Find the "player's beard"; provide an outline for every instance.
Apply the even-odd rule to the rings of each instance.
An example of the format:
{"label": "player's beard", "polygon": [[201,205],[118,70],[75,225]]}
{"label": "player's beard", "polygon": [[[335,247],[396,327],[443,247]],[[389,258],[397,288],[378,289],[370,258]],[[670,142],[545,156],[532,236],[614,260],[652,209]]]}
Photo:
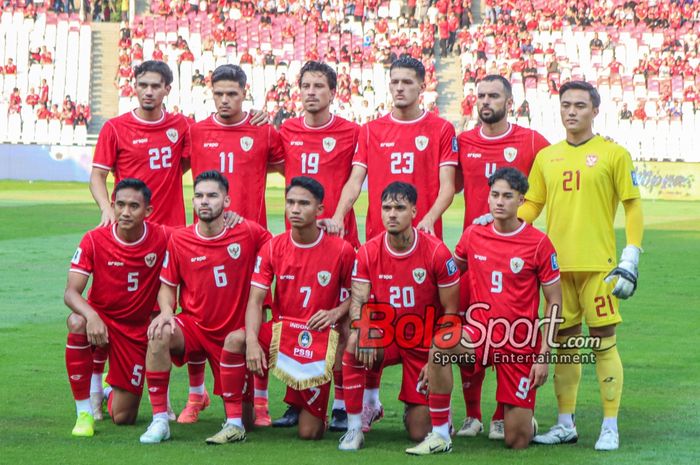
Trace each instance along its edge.
{"label": "player's beard", "polygon": [[492,108],[488,108],[491,110],[491,115],[487,117],[483,116],[481,111],[479,111],[479,117],[482,122],[488,124],[493,124],[497,123],[502,120],[506,117],[506,109],[504,108],[498,111]]}
{"label": "player's beard", "polygon": [[217,220],[223,213],[223,207],[217,210],[211,207],[208,207],[210,211],[203,214],[201,213],[201,209],[197,211],[197,216],[200,221],[207,223],[211,223]]}

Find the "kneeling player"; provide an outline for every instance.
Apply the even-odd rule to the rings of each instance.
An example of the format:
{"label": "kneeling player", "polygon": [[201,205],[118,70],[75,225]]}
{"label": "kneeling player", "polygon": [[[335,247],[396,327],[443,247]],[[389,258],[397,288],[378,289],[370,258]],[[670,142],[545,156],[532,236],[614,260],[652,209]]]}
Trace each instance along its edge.
{"label": "kneeling player", "polygon": [[[165,253],[168,238],[165,229],[161,226],[145,221],[152,211],[150,190],[141,180],[127,178],[116,184],[112,206],[116,223],[89,231],[83,238],[72,260],[64,299],[66,304],[72,311],[67,321],[69,331],[65,354],[67,372],[76,403],[78,417],[72,435],[86,437],[94,435],[94,415],[89,398],[93,360],[92,351],[94,347],[101,347],[109,355],[110,363],[107,381],[113,389],[108,404],[110,414],[115,424],[134,424],[142,392],[147,343],[147,330],[151,314],[156,304],[160,270]],[[86,300],[82,295],[91,274],[93,281]]]}
{"label": "kneeling player", "polygon": [[[390,324],[398,327],[399,318],[407,317],[425,321],[428,310],[443,309],[450,313],[457,313],[459,297],[459,273],[448,249],[440,240],[411,226],[416,214],[417,191],[410,183],[394,182],[386,187],[381,196],[382,219],[385,231],[362,246],[358,251],[352,285],[351,320],[360,319],[362,309],[367,302],[389,303],[398,316]],[[429,347],[406,348],[407,344],[395,340],[385,348],[364,348],[357,330],[352,330],[343,360],[343,368],[345,399],[348,416],[348,432],[340,439],[339,450],[357,450],[363,446],[364,436],[362,429],[363,393],[368,370],[376,371],[386,366],[402,364],[403,376],[399,398],[406,406],[404,422],[411,440],[420,442],[430,430],[430,417],[428,411],[428,401],[424,389],[425,368],[428,361]],[[397,334],[398,337],[412,335]]]}
{"label": "kneeling player", "polygon": [[[349,286],[355,251],[347,241],[328,235],[318,227],[316,221],[323,211],[323,186],[313,179],[306,177],[294,177],[287,188],[285,210],[292,229],[275,237],[260,250],[252,280],[244,327],[228,335],[221,358],[222,362],[221,378],[224,391],[232,394],[224,399],[227,419],[223,429],[206,441],[215,444],[243,441],[247,436],[241,419],[246,368],[261,376],[267,371],[272,335],[272,323],[284,318],[303,320],[311,331],[327,331],[332,325],[344,324],[349,305]],[[330,387],[329,383],[303,390],[287,389],[286,402],[299,409],[299,436],[303,439],[321,439],[326,428],[326,416]],[[272,281],[276,280],[272,311],[272,322],[262,323],[263,303]]]}
{"label": "kneeling player", "polygon": [[[146,361],[146,376],[154,420],[139,440],[143,443],[157,443],[170,438],[166,403],[171,364],[184,365],[193,355],[204,353],[209,361],[215,380],[214,394],[222,395],[220,379],[220,355],[227,334],[243,326],[250,279],[258,252],[271,235],[257,223],[245,221],[230,230],[225,227],[223,212],[230,202],[228,181],[217,171],[205,171],[195,178],[193,205],[199,221],[192,226],[175,231],[170,238],[160,278],[162,283],[158,295],[158,301],[161,311],[148,328],[148,353]],[[180,304],[182,311],[175,317],[178,286],[180,290]]]}
{"label": "kneeling player", "polygon": [[[540,356],[544,357],[551,352],[548,339],[554,335],[561,302],[561,292],[559,272],[555,250],[546,235],[518,218],[517,209],[524,201],[528,186],[526,177],[516,169],[508,167],[497,170],[490,178],[489,206],[495,222],[484,226],[474,224],[465,230],[456,248],[455,259],[461,270],[469,269],[470,298],[472,305],[468,311],[466,324],[462,329],[462,342],[450,348],[433,348],[428,369],[429,399],[433,430],[422,443],[406,452],[415,456],[451,451],[448,421],[451,391],[453,386],[452,367],[449,363],[441,363],[441,356],[445,354],[473,356],[463,364],[476,373],[489,365],[495,365],[497,376],[497,401],[505,405],[504,431],[506,446],[512,448],[526,448],[534,435],[536,427],[533,418],[536,389],[546,381],[548,374],[548,363],[535,363]],[[547,338],[540,338],[538,316],[540,285],[547,303],[546,318],[542,327]]]}

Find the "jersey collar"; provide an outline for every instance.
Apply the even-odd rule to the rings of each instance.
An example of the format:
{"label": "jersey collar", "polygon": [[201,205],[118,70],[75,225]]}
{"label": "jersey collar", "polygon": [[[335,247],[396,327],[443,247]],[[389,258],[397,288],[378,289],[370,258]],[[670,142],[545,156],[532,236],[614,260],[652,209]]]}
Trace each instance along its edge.
{"label": "jersey collar", "polygon": [[318,237],[313,243],[307,244],[302,244],[298,243],[292,238],[292,234],[290,230],[289,234],[290,240],[294,246],[299,248],[306,249],[312,248],[319,244],[323,238],[324,236],[324,231],[322,228]]}
{"label": "jersey collar", "polygon": [[387,251],[393,256],[400,258],[405,257],[411,254],[416,250],[419,240],[419,236],[418,232],[414,226],[413,230],[415,239],[413,244],[410,249],[404,252],[399,253],[392,249],[388,241],[388,234],[386,231],[384,234],[384,245]]}
{"label": "jersey collar", "polygon": [[502,233],[496,230],[495,225],[494,223],[491,224],[491,228],[494,233],[499,236],[506,237],[514,236],[518,234],[524,230],[527,225],[526,221],[521,220],[522,224],[515,230],[509,233]]}
{"label": "jersey collar", "polygon": [[489,136],[485,135],[483,131],[483,127],[480,127],[479,132],[480,137],[486,140],[498,140],[507,137],[512,132],[513,128],[513,124],[509,123],[508,124],[508,129],[502,134],[495,136]]}
{"label": "jersey collar", "polygon": [[213,114],[211,117],[215,124],[222,127],[235,127],[240,126],[246,123],[249,117],[249,112],[245,112],[245,115],[243,119],[237,123],[230,124],[226,124],[221,122],[217,119],[216,114]]}
{"label": "jersey collar", "polygon": [[227,231],[226,227],[223,228],[222,232],[217,235],[212,237],[208,237],[201,234],[198,227],[200,222],[196,223],[194,227],[195,235],[199,238],[206,241],[212,241],[218,239],[219,239],[225,235]]}
{"label": "jersey collar", "polygon": [[161,110],[162,114],[160,118],[159,119],[155,121],[151,121],[145,120],[137,116],[135,110],[132,110],[131,113],[132,117],[138,121],[139,123],[152,125],[156,125],[162,123],[165,119],[166,115],[166,111],[165,110]]}
{"label": "jersey collar", "polygon": [[412,124],[420,121],[425,118],[428,114],[428,112],[424,110],[423,109],[423,113],[417,118],[413,120],[403,121],[405,120],[399,120],[393,117],[393,116],[392,112],[389,112],[388,115],[392,122],[402,124]]}
{"label": "jersey collar", "polygon": [[303,116],[299,117],[301,118],[302,124],[305,129],[314,130],[321,130],[326,129],[332,125],[335,120],[335,114],[331,113],[331,117],[329,121],[323,125],[321,126],[315,127],[307,125],[305,121],[305,117]]}
{"label": "jersey collar", "polygon": [[142,236],[137,240],[133,242],[127,242],[120,239],[117,233],[117,223],[113,224],[112,229],[112,234],[115,240],[120,244],[124,246],[131,247],[138,245],[144,241],[147,236],[148,231],[147,228],[147,223],[144,222],[144,230]]}

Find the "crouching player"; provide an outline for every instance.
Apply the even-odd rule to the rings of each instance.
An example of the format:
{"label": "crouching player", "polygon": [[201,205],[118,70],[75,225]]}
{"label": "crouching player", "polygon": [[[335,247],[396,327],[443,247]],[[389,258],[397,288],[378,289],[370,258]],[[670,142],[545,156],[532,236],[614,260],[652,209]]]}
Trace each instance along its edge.
{"label": "crouching player", "polygon": [[[222,365],[221,374],[227,420],[222,430],[206,441],[213,444],[244,441],[246,437],[242,416],[243,397],[246,369],[261,376],[267,371],[272,337],[272,324],[286,318],[304,321],[312,334],[316,331],[327,331],[332,325],[347,324],[346,317],[348,311],[350,279],[354,258],[354,248],[341,238],[329,236],[317,226],[317,219],[322,215],[324,191],[320,183],[309,177],[294,177],[286,190],[285,212],[292,229],[275,237],[261,249],[255,266],[246,313],[245,328],[238,329],[227,336],[221,358]],[[298,433],[301,439],[321,439],[326,428],[326,418],[330,387],[330,381],[322,385],[302,390],[287,389],[285,401],[300,410]],[[263,303],[274,279],[276,281],[271,322],[262,323]]]}
{"label": "crouching player", "polygon": [[[165,255],[168,237],[164,227],[145,221],[152,211],[151,192],[144,182],[136,179],[128,178],[120,181],[114,189],[113,213],[117,223],[90,230],[83,238],[72,259],[64,299],[66,304],[72,311],[67,320],[68,334],[65,356],[69,380],[76,404],[78,418],[72,432],[73,436],[89,437],[94,435],[94,414],[90,402],[90,387],[93,364],[92,348],[101,347],[108,353],[110,364],[106,381],[113,388],[108,400],[108,408],[114,424],[133,424],[136,420],[143,387],[147,343],[147,330],[152,312],[156,306],[161,265]],[[91,274],[94,280],[86,298],[82,295]]]}
{"label": "crouching player", "polygon": [[[495,222],[484,226],[474,224],[465,230],[456,248],[455,259],[461,270],[468,269],[471,305],[467,313],[467,322],[462,329],[462,342],[443,349],[436,346],[432,349],[428,371],[430,413],[433,426],[432,431],[420,445],[405,451],[410,454],[421,455],[451,451],[448,417],[453,380],[451,364],[444,362],[443,354],[462,356],[461,361],[475,373],[489,365],[495,365],[497,377],[497,401],[505,405],[504,429],[506,446],[512,448],[526,448],[535,434],[536,425],[533,421],[536,389],[545,383],[548,375],[547,357],[550,352],[550,342],[556,333],[561,303],[561,293],[559,269],[554,248],[547,236],[517,217],[518,207],[523,204],[528,187],[527,178],[517,169],[508,167],[497,170],[489,179],[489,207]],[[538,323],[539,293],[540,286],[546,299],[546,318]],[[542,338],[539,329],[541,323],[546,337]],[[441,343],[439,334],[435,343]]]}

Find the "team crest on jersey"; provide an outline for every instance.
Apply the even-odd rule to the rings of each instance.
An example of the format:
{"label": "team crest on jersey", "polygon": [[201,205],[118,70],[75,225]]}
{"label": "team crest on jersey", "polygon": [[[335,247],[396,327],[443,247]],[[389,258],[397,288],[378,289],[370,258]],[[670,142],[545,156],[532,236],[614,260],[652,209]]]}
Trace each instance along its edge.
{"label": "team crest on jersey", "polygon": [[237,243],[231,243],[227,248],[227,250],[232,259],[238,259],[240,256],[241,250],[241,246]]}
{"label": "team crest on jersey", "polygon": [[425,150],[429,142],[429,141],[428,137],[424,136],[417,136],[415,139],[415,144],[418,150],[421,151]]}
{"label": "team crest on jersey", "polygon": [[510,259],[510,267],[512,272],[517,274],[518,273],[522,270],[524,266],[524,262],[522,258],[518,257],[515,257]]}
{"label": "team crest on jersey", "polygon": [[331,137],[327,137],[322,140],[323,147],[326,152],[330,152],[335,148],[336,144],[336,139]]}
{"label": "team crest on jersey", "polygon": [[331,273],[327,271],[319,271],[317,274],[317,279],[320,285],[324,287],[328,285],[330,283],[331,277]]}
{"label": "team crest on jersey", "polygon": [[250,137],[245,136],[247,137],[242,137],[240,140],[240,144],[242,149],[247,152],[250,151],[253,145],[253,139]]}
{"label": "team crest on jersey", "polygon": [[152,268],[156,263],[157,258],[157,254],[155,253],[148,253],[144,258],[146,265],[150,268]]}
{"label": "team crest on jersey", "polygon": [[313,342],[313,338],[310,332],[305,330],[301,332],[300,333],[298,337],[298,345],[302,348],[307,348],[311,346]]}
{"label": "team crest on jersey", "polygon": [[586,156],[586,164],[588,167],[592,167],[597,163],[598,159],[597,155],[591,154],[590,154]]}
{"label": "team crest on jersey", "polygon": [[506,147],[503,152],[504,157],[505,159],[508,163],[512,163],[516,158],[518,153],[516,148],[512,147]]}
{"label": "team crest on jersey", "polygon": [[178,131],[175,128],[171,128],[166,131],[166,135],[169,140],[173,143],[175,143],[178,141],[179,135]]}
{"label": "team crest on jersey", "polygon": [[417,268],[413,270],[413,277],[417,284],[422,284],[425,280],[427,273],[425,269],[421,268]]}

